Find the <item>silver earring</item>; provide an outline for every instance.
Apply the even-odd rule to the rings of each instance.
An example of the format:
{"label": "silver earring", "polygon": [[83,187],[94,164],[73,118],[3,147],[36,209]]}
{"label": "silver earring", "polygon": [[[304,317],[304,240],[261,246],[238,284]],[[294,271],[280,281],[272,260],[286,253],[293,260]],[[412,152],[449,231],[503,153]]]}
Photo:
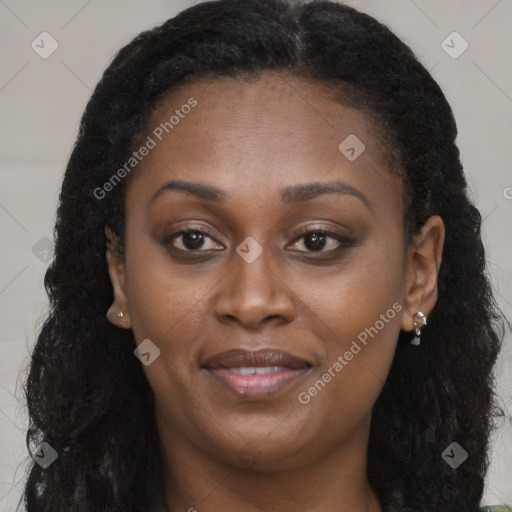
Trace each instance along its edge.
{"label": "silver earring", "polygon": [[107,313],[107,318],[111,319],[118,319],[122,322],[124,323],[126,322],[126,318],[124,316],[124,312],[120,311],[116,313],[115,310],[114,306],[111,306]]}
{"label": "silver earring", "polygon": [[420,337],[421,332],[421,328],[426,325],[426,316],[420,311],[414,315],[413,323],[414,327],[416,336],[412,339],[410,343],[415,346],[419,346],[421,342]]}
{"label": "silver earring", "polygon": [[121,311],[119,312],[114,316],[118,317],[124,324],[126,321],[126,320],[124,316],[124,313]]}

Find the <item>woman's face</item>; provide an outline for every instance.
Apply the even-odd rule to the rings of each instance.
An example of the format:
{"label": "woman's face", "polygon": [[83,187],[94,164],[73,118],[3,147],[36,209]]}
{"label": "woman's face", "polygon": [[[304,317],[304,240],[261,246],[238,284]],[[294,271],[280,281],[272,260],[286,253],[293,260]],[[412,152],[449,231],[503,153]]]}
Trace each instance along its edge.
{"label": "woman's face", "polygon": [[420,297],[404,249],[400,182],[388,170],[385,150],[373,136],[371,122],[359,112],[336,103],[325,88],[309,82],[267,74],[263,79],[243,84],[233,79],[188,84],[173,93],[156,110],[142,142],[147,148],[131,175],[126,197],[126,240],[124,262],[112,259],[110,265],[116,293],[138,345],[144,341],[147,365],[143,367],[155,395],[157,423],[162,441],[179,453],[197,451],[227,463],[275,469],[294,467],[366,440],[372,407],[384,384],[393,357],[400,328],[412,330],[411,316],[418,310]]}

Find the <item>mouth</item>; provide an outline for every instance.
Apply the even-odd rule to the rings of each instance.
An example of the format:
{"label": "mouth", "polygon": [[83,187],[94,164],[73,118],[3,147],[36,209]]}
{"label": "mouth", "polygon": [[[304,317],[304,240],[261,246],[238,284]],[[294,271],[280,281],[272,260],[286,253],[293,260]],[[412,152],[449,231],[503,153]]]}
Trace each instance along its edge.
{"label": "mouth", "polygon": [[261,399],[266,398],[290,386],[302,377],[311,368],[311,364],[288,353],[275,349],[264,349],[256,351],[251,351],[235,349],[218,354],[208,359],[202,368],[226,389],[241,398],[252,399]]}

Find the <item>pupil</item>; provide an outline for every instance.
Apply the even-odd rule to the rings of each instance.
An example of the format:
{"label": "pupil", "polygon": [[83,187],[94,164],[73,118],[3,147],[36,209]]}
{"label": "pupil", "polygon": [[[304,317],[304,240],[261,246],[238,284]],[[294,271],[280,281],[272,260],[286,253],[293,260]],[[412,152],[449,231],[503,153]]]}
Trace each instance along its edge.
{"label": "pupil", "polygon": [[[319,234],[311,234],[306,236],[305,243],[306,247],[311,250],[320,250],[324,248],[325,246],[325,235]],[[311,244],[307,242],[308,238],[309,240],[313,239],[313,243]],[[320,239],[320,244],[319,242]]]}
{"label": "pupil", "polygon": [[195,250],[200,248],[203,244],[203,235],[198,232],[189,232],[183,234],[183,242],[186,248],[191,250]]}

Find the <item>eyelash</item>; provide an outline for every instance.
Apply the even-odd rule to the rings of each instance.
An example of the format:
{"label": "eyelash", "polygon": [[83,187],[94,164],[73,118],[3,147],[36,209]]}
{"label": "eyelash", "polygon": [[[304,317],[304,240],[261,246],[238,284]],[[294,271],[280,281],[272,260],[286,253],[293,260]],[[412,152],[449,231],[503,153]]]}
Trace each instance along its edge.
{"label": "eyelash", "polygon": [[312,253],[316,253],[320,254],[324,253],[329,254],[340,252],[341,250],[355,246],[355,240],[346,236],[340,234],[329,230],[328,229],[319,227],[320,228],[306,228],[299,231],[298,236],[294,239],[293,243],[295,243],[308,235],[313,234],[317,234],[326,236],[335,240],[340,244],[337,248],[326,251],[297,251],[299,252]]}
{"label": "eyelash", "polygon": [[[337,248],[325,251],[323,250],[315,251],[305,250],[295,251],[300,253],[323,254],[336,253],[354,246],[355,240],[324,228],[306,228],[298,233],[299,236],[294,239],[292,243],[294,244],[308,235],[313,234],[323,235],[335,240],[340,244]],[[206,236],[215,242],[220,243],[203,227],[199,228],[189,227],[178,231],[166,237],[161,244],[168,248],[174,239],[179,238],[181,235],[189,233],[198,233]],[[174,247],[170,247],[170,250],[191,254],[206,253],[210,251],[210,250],[203,250],[199,249],[195,251],[191,250],[181,249]],[[210,249],[213,251],[217,251],[217,249]]]}

